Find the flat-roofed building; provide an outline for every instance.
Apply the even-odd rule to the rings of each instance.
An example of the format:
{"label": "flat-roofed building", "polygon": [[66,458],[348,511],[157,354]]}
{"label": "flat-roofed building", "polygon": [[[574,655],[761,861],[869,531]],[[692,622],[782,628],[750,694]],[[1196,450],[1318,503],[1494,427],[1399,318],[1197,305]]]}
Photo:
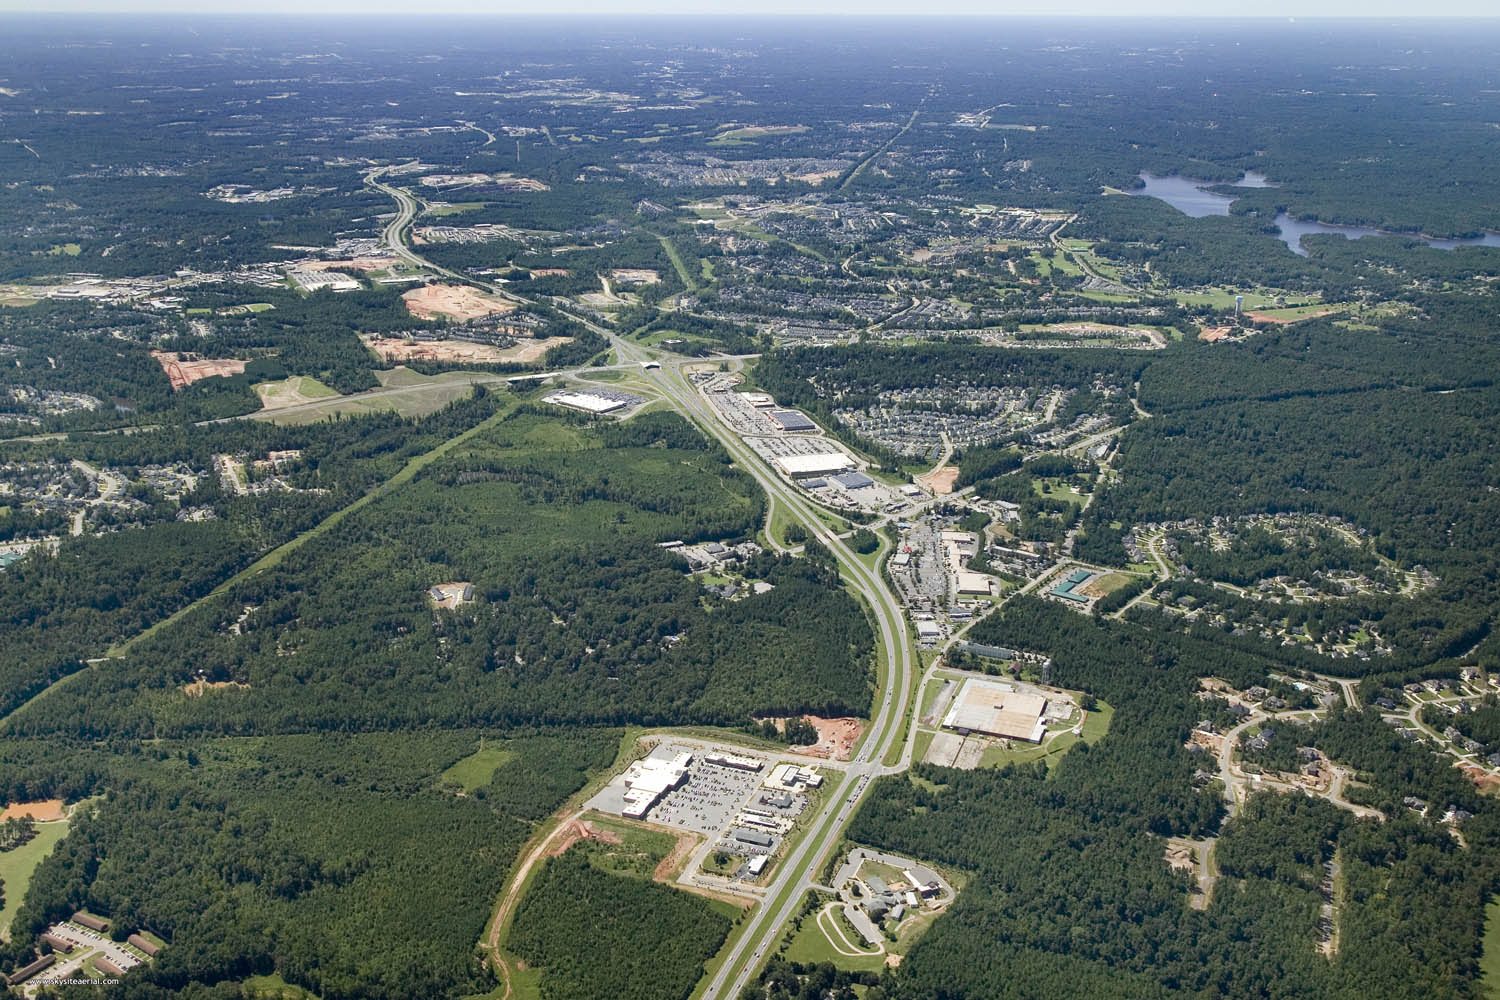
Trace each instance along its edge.
{"label": "flat-roofed building", "polygon": [[631,818],[642,818],[667,792],[680,786],[685,780],[693,758],[691,753],[683,752],[668,760],[649,757],[631,764],[622,777],[626,791],[623,797],[622,815]]}
{"label": "flat-roofed building", "polygon": [[798,480],[832,475],[855,467],[854,459],[842,452],[822,452],[813,454],[776,456],[772,460],[777,469],[791,478]]}
{"label": "flat-roofed building", "polygon": [[977,594],[988,595],[992,593],[990,578],[982,574],[966,570],[959,570],[956,574],[957,593],[962,594]]}
{"label": "flat-roofed building", "polygon": [[1039,743],[1046,735],[1044,716],[1047,700],[1042,695],[1018,691],[1010,685],[971,678],[965,682],[943,721],[943,727],[965,735],[975,733]]}
{"label": "flat-roofed building", "polygon": [[560,391],[544,397],[545,401],[590,413],[601,414],[617,411],[629,405],[627,400],[586,392]]}
{"label": "flat-roofed building", "polygon": [[788,432],[802,432],[816,430],[816,424],[804,414],[796,410],[783,409],[785,410],[770,410],[769,415],[770,419],[782,430]]}
{"label": "flat-roofed building", "polygon": [[775,842],[773,837],[766,833],[741,827],[733,831],[733,839],[741,843],[763,848],[770,848]]}
{"label": "flat-roofed building", "polygon": [[721,751],[715,751],[707,754],[704,758],[705,763],[717,766],[752,772],[759,772],[764,765],[764,761],[756,757]]}
{"label": "flat-roofed building", "polygon": [[832,481],[846,490],[853,490],[867,488],[876,484],[874,479],[862,472],[854,471],[833,476]]}

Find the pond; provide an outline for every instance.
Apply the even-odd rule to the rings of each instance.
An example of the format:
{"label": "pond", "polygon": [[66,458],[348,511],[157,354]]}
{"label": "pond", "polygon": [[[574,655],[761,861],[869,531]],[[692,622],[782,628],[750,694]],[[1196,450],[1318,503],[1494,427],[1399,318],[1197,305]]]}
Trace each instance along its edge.
{"label": "pond", "polygon": [[[1449,250],[1462,246],[1500,247],[1500,233],[1488,233],[1467,239],[1441,238],[1391,232],[1368,227],[1324,223],[1316,220],[1296,219],[1283,210],[1275,219],[1280,239],[1295,253],[1306,257],[1307,252],[1302,246],[1302,237],[1309,235],[1340,235],[1350,239],[1371,236],[1396,236],[1418,240],[1436,249]],[[1191,217],[1227,216],[1235,197],[1210,190],[1217,183],[1178,176],[1162,176],[1140,173],[1144,188],[1126,192],[1133,196],[1155,197]],[[1230,187],[1263,188],[1275,186],[1262,174],[1251,171]]]}

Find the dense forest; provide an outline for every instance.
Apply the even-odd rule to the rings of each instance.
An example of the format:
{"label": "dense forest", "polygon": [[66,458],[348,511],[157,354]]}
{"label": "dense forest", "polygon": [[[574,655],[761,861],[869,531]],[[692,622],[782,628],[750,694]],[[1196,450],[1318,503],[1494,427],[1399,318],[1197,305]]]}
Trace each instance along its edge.
{"label": "dense forest", "polygon": [[273,972],[326,998],[457,995],[488,989],[492,982],[472,953],[512,859],[534,824],[615,754],[618,730],[572,730],[565,735],[489,734],[487,745],[507,753],[485,797],[456,795],[438,785],[440,771],[475,748],[476,732],[308,736],[159,743],[127,753],[63,741],[10,741],[0,762],[5,797],[106,795],[76,820],[69,836],[41,865],[15,924],[6,956],[13,962],[25,953],[35,932],[81,907],[110,915],[120,928],[147,927],[170,942],[161,957],[114,992],[121,997],[156,997]]}
{"label": "dense forest", "polygon": [[[1104,697],[1118,708],[1108,736],[1096,745],[1076,747],[1050,772],[1040,766],[966,772],[918,766],[912,777],[884,778],[851,827],[854,839],[954,866],[973,875],[948,916],[938,921],[882,986],[889,996],[1019,997],[1046,985],[1068,994],[1083,984],[1097,996],[1467,997],[1476,995],[1477,931],[1483,899],[1498,875],[1489,846],[1500,833],[1495,810],[1455,770],[1402,740],[1375,716],[1337,715],[1311,732],[1313,743],[1370,777],[1373,801],[1396,818],[1384,824],[1362,822],[1321,802],[1262,795],[1221,829],[1221,797],[1215,786],[1195,789],[1193,755],[1182,748],[1188,728],[1204,709],[1193,695],[1196,677],[1213,674],[1244,683],[1268,670],[1267,660],[1187,637],[1127,624],[1092,621],[1048,602],[1018,598],[975,629],[977,640],[1050,650],[1058,683]],[[1166,868],[1160,836],[1217,834],[1221,874],[1206,911],[1187,907],[1188,880]],[[1340,911],[1342,948],[1333,962],[1316,953],[1321,867],[1337,851],[1348,883]],[[1468,847],[1398,805],[1410,793],[1461,806],[1476,814],[1464,829]]]}
{"label": "dense forest", "polygon": [[[646,415],[619,426],[561,422],[522,407],[425,468],[408,486],[367,506],[258,576],[245,580],[171,629],[144,639],[125,660],[75,679],[68,700],[41,700],[7,722],[16,733],[137,734],[235,733],[577,722],[604,724],[710,722],[739,725],[752,714],[862,714],[870,705],[872,636],[861,608],[841,589],[831,561],[764,557],[746,568],[774,588],[736,601],[710,600],[683,562],[656,543],[740,538],[760,520],[760,494],[723,451],[675,415]],[[450,579],[474,583],[474,604],[434,613],[426,590]],[[199,675],[249,685],[187,700],[176,690]]]}
{"label": "dense forest", "polygon": [[550,1000],[686,1000],[703,973],[704,962],[715,954],[730,928],[730,920],[704,899],[647,880],[602,872],[576,849],[548,861],[520,907],[508,947],[531,965],[542,967],[541,997]]}

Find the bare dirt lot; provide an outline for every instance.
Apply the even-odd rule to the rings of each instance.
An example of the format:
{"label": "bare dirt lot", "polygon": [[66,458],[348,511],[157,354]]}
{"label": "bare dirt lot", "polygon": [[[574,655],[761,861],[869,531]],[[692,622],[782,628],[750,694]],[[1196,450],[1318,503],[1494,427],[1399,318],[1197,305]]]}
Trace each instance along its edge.
{"label": "bare dirt lot", "polygon": [[960,471],[958,467],[949,465],[917,478],[918,485],[920,485],[935,495],[950,495],[953,491]]}
{"label": "bare dirt lot", "polygon": [[653,880],[662,883],[670,883],[682,869],[699,841],[698,837],[691,833],[679,833],[671,852],[661,860],[653,872]]}
{"label": "bare dirt lot", "polygon": [[299,266],[304,270],[312,271],[345,270],[372,271],[389,269],[400,263],[400,259],[394,256],[379,256],[359,257],[354,259],[310,262]]}
{"label": "bare dirt lot", "polygon": [[28,818],[41,822],[57,821],[65,818],[63,799],[49,799],[23,803],[13,803],[7,806],[0,815],[0,821],[18,818]]}
{"label": "bare dirt lot", "polygon": [[1228,326],[1214,326],[1204,328],[1199,334],[1199,339],[1206,342],[1216,342],[1228,338],[1232,332],[1232,328]]}
{"label": "bare dirt lot", "polygon": [[151,354],[166,374],[175,392],[192,383],[210,377],[225,377],[244,373],[247,361],[232,359],[202,359],[170,352],[152,351]]}
{"label": "bare dirt lot", "polygon": [[524,339],[507,348],[456,340],[421,341],[378,337],[364,337],[367,346],[384,361],[398,363],[413,361],[480,364],[511,363],[527,363],[540,360],[550,348],[570,342],[571,338],[555,337],[540,339]]}
{"label": "bare dirt lot", "polygon": [[587,821],[581,820],[572,820],[563,831],[548,847],[546,854],[550,857],[559,857],[575,844],[583,840],[592,840],[607,844],[618,844],[622,842],[620,837],[614,832],[597,827]]}
{"label": "bare dirt lot", "polygon": [[852,717],[824,718],[813,716],[804,716],[805,720],[813,725],[819,733],[819,741],[815,745],[794,748],[794,752],[822,758],[844,761],[850,760],[862,729],[862,721]]}
{"label": "bare dirt lot", "polygon": [[509,301],[467,286],[444,284],[432,284],[409,290],[402,297],[410,314],[416,318],[428,320],[447,317],[460,321],[467,321],[514,310],[517,306]]}

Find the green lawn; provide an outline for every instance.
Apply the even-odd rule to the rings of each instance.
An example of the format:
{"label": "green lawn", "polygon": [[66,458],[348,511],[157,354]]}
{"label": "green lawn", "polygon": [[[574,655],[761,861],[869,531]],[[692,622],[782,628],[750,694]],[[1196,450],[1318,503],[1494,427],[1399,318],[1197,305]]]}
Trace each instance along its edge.
{"label": "green lawn", "polygon": [[1493,1000],[1500,1000],[1500,899],[1493,899],[1486,908],[1480,965],[1481,977],[1480,982],[1487,996]]}
{"label": "green lawn", "polygon": [[0,912],[0,935],[8,939],[10,925],[24,897],[36,867],[66,834],[69,824],[64,821],[37,824],[37,835],[24,846],[0,854],[0,885],[3,885],[4,905]]}
{"label": "green lawn", "polygon": [[[803,918],[802,926],[792,938],[786,949],[785,956],[789,961],[808,963],[831,963],[839,968],[855,971],[877,971],[884,967],[885,955],[853,956],[841,954],[829,940],[818,919],[818,910]],[[845,928],[846,934],[860,949],[864,947],[863,939],[851,928]],[[842,917],[835,913],[828,916],[825,921],[837,920],[842,921]],[[819,896],[820,902],[827,897]]]}
{"label": "green lawn", "polygon": [[316,995],[300,987],[288,983],[278,974],[249,977],[242,984],[244,995],[255,1000],[316,1000]]}
{"label": "green lawn", "polygon": [[498,769],[513,759],[515,755],[512,751],[499,747],[490,746],[479,749],[474,753],[457,761],[443,772],[442,779],[444,783],[458,786],[470,793],[488,785]]}
{"label": "green lawn", "polygon": [[696,291],[699,287],[699,283],[688,267],[679,249],[672,240],[665,236],[658,236],[657,238],[670,260],[681,281],[688,291]]}
{"label": "green lawn", "polygon": [[1100,701],[1097,708],[1089,713],[1083,725],[1081,735],[1076,735],[1070,731],[1064,733],[1039,746],[1029,746],[1007,750],[996,746],[989,747],[982,753],[980,767],[1001,767],[1010,763],[1022,764],[1042,760],[1051,768],[1078,742],[1095,743],[1107,732],[1114,712],[1113,707]]}

